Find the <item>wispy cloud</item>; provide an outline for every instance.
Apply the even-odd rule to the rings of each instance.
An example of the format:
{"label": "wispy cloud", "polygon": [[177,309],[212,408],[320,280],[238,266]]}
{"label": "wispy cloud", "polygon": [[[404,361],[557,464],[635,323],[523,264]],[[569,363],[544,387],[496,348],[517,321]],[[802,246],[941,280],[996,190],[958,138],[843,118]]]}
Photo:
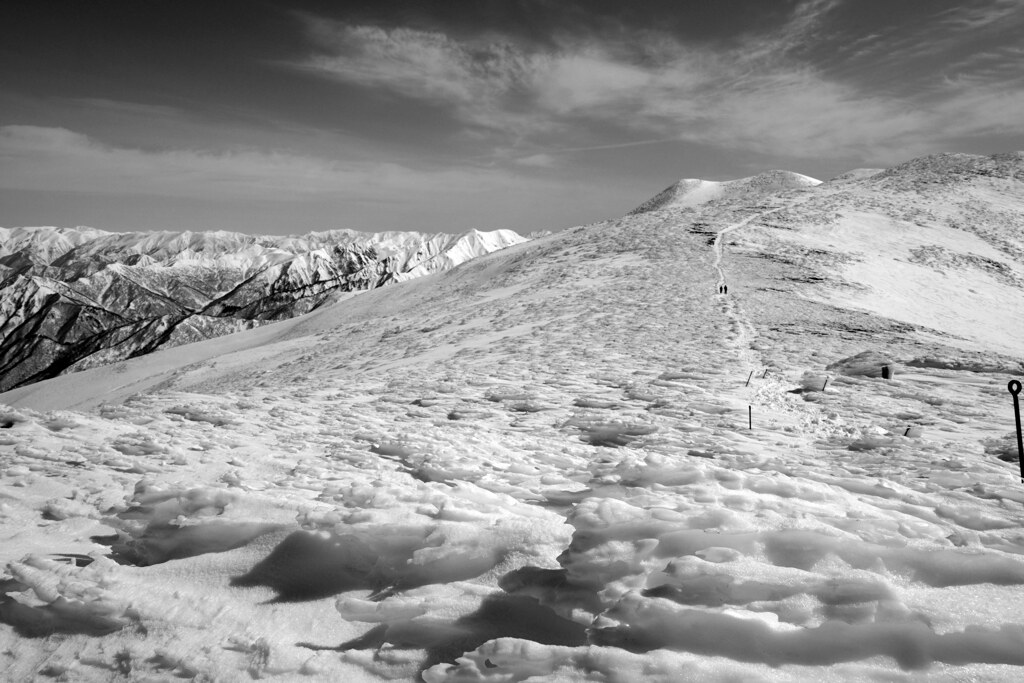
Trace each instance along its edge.
{"label": "wispy cloud", "polygon": [[138,194],[198,198],[290,201],[320,196],[344,197],[401,202],[406,195],[487,189],[523,182],[493,169],[419,170],[392,163],[368,162],[341,162],[315,157],[260,150],[224,151],[178,150],[148,151],[107,145],[79,133],[62,128],[12,125],[0,127],[0,187],[7,189],[119,194]]}
{"label": "wispy cloud", "polygon": [[996,26],[1004,29],[1007,21],[1020,25],[1021,19],[1021,6],[1019,0],[990,0],[980,3],[967,3],[963,6],[952,8],[941,15],[941,22],[950,28],[962,31],[974,31]]}
{"label": "wispy cloud", "polygon": [[[384,89],[444,107],[462,122],[488,130],[499,145],[564,135],[566,143],[586,140],[587,123],[619,129],[627,139],[640,133],[772,154],[809,157],[822,155],[897,160],[950,140],[1000,130],[1024,130],[1012,108],[967,115],[973,108],[997,101],[1012,107],[1021,99],[988,78],[957,86],[941,80],[914,84],[899,93],[876,91],[862,81],[832,77],[827,70],[799,59],[809,44],[829,39],[828,17],[841,3],[837,0],[809,0],[799,4],[790,21],[779,30],[728,49],[688,46],[667,35],[649,31],[607,39],[562,36],[554,41],[555,47],[521,46],[508,41],[464,41],[442,33],[348,25],[306,17],[317,52],[300,66],[346,83]],[[951,12],[935,19],[941,25],[994,26],[1016,11],[1012,3],[998,2],[973,11]],[[883,53],[887,36],[875,35],[856,50]],[[899,47],[906,54],[934,49],[923,39]]]}
{"label": "wispy cloud", "polygon": [[533,69],[532,58],[508,43],[495,42],[477,45],[464,44],[441,33],[399,28],[388,30],[367,26],[353,26],[307,17],[310,33],[322,51],[298,66],[342,81],[373,88],[384,88],[414,98],[453,108],[467,122],[484,126],[521,126],[520,116],[510,105],[512,94],[521,88]]}
{"label": "wispy cloud", "polygon": [[823,40],[823,34],[829,33],[826,28],[829,14],[843,4],[843,0],[804,0],[796,5],[790,20],[781,26],[777,31],[759,35],[750,39],[743,49],[742,59],[752,64],[778,63],[784,61],[791,53],[800,51]]}
{"label": "wispy cloud", "polygon": [[1022,68],[1019,37],[1024,29],[1024,5],[1017,0],[975,0],[950,9],[912,16],[898,23],[882,26],[869,36],[850,39],[844,33],[836,48],[845,58],[847,68],[860,69],[877,80],[898,82],[904,88],[928,84],[929,76],[939,81],[951,74],[1006,78],[1021,74]]}

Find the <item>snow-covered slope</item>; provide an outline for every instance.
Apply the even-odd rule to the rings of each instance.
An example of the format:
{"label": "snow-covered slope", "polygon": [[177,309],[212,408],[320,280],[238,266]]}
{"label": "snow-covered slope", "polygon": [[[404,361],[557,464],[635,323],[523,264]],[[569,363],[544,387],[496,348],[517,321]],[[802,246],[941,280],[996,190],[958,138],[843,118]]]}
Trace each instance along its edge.
{"label": "snow-covered slope", "polygon": [[[75,680],[197,678],[210,680],[649,681],[1017,681],[1024,662],[1024,501],[1015,454],[1007,379],[1021,376],[1022,342],[1011,325],[986,336],[944,330],[942,314],[972,316],[976,300],[949,298],[942,313],[925,296],[870,303],[901,284],[859,263],[855,245],[894,265],[935,270],[925,257],[954,254],[949,276],[1009,310],[1020,310],[1021,157],[969,158],[976,173],[944,172],[948,159],[831,183],[648,212],[543,237],[425,277],[370,291],[290,320],[38,383],[0,396],[0,544],[0,675],[18,681],[38,675]],[[918,242],[943,247],[914,257]]]}
{"label": "snow-covered slope", "polygon": [[281,238],[225,232],[110,233],[87,228],[14,228],[0,233],[0,391],[54,376],[66,370],[77,370],[144,354],[163,347],[216,336],[310,311],[344,292],[364,290],[450,268],[464,261],[525,240],[512,231],[470,232],[460,235],[405,233],[360,234],[353,231],[336,231]]}
{"label": "snow-covered slope", "polygon": [[815,287],[801,291],[801,296],[847,309],[873,313],[966,350],[997,351],[1020,359],[1024,354],[1024,316],[1013,313],[1024,309],[1024,162],[1020,153],[993,156],[941,155],[927,157],[858,178],[844,178],[818,186],[813,193],[753,220],[745,229],[729,236],[731,253],[739,257],[784,264],[792,269],[788,278],[815,283]]}

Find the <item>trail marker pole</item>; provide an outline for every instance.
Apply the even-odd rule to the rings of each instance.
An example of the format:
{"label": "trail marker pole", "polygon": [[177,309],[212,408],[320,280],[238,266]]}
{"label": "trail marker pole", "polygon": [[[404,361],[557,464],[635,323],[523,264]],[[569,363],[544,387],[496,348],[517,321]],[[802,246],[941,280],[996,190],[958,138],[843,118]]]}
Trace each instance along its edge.
{"label": "trail marker pole", "polygon": [[752,430],[752,406],[748,405],[748,429]]}
{"label": "trail marker pole", "polygon": [[762,378],[763,379],[765,378],[767,374],[769,369],[767,368],[766,368],[763,373]]}
{"label": "trail marker pole", "polygon": [[822,388],[822,392],[824,392],[826,389],[828,382],[830,378],[828,377],[826,377],[825,381]]}
{"label": "trail marker pole", "polygon": [[1019,402],[1018,397],[1022,389],[1022,385],[1020,381],[1016,380],[1011,380],[1008,384],[1008,389],[1013,397],[1013,402],[1015,418],[1018,455],[1021,472],[1021,480],[1024,484],[1024,439],[1022,439],[1022,433]]}
{"label": "trail marker pole", "polygon": [[753,374],[754,370],[751,370],[747,380],[745,384],[745,386],[748,386]]}

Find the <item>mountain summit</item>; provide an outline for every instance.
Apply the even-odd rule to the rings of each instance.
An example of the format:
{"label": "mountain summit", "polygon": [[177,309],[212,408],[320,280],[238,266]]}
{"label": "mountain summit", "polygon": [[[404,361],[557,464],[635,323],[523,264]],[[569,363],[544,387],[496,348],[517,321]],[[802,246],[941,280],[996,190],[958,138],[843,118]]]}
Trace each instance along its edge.
{"label": "mountain summit", "polygon": [[787,190],[798,190],[818,186],[822,181],[801,174],[782,170],[771,170],[750,177],[727,181],[712,181],[697,179],[684,179],[672,185],[631,211],[629,215],[664,209],[695,207],[711,201],[732,201],[772,194]]}

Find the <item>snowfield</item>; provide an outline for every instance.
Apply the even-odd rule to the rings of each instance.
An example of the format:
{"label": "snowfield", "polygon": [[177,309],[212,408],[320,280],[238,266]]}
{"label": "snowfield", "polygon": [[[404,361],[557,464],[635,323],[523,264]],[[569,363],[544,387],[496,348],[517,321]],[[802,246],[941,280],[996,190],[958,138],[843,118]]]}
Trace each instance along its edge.
{"label": "snowfield", "polygon": [[625,218],[567,230],[480,257],[449,271],[363,293],[298,318],[41,382],[0,396],[0,679],[15,680],[385,681],[1017,681],[1024,661],[1024,504],[1007,382],[1024,374],[1024,172],[1019,154],[991,158],[944,156],[828,182],[733,183],[747,191],[707,192],[707,201],[644,207]]}

